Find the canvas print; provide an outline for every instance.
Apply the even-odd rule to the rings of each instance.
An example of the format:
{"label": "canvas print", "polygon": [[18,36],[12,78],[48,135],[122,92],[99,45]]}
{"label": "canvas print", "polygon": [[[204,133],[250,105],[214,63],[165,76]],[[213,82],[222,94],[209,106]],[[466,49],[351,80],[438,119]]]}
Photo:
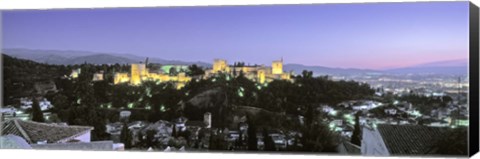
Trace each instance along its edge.
{"label": "canvas print", "polygon": [[278,5],[208,6],[134,8],[61,9],[45,10],[2,10],[2,93],[0,149],[11,149],[109,151],[212,152],[270,153],[383,156],[466,156],[468,152],[468,116],[469,2],[420,2],[416,3],[377,3]]}

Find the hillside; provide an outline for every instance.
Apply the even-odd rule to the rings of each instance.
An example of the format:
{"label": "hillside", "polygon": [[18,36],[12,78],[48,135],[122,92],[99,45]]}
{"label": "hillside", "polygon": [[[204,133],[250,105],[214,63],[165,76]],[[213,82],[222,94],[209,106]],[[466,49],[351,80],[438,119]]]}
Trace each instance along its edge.
{"label": "hillside", "polygon": [[8,55],[2,54],[3,68],[3,96],[6,104],[10,103],[12,98],[26,96],[30,95],[33,90],[33,86],[35,82],[53,80],[58,77],[61,77],[69,72],[65,67],[38,63],[30,60],[26,60],[14,58]]}

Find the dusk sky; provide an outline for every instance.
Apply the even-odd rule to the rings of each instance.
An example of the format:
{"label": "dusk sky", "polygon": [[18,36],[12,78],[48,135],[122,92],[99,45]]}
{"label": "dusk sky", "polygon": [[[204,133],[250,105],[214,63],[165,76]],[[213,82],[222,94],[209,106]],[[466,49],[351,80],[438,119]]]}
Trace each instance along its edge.
{"label": "dusk sky", "polygon": [[407,66],[437,61],[464,59],[468,58],[468,2],[429,2],[425,3],[388,3],[342,4],[292,5],[247,6],[177,7],[99,9],[47,10],[2,11],[2,43],[4,48],[48,49],[59,50],[75,50],[114,53],[123,53],[174,60],[213,62],[213,58],[224,58],[230,63],[236,61],[270,65],[271,61],[283,58],[285,63],[347,68],[383,69]]}

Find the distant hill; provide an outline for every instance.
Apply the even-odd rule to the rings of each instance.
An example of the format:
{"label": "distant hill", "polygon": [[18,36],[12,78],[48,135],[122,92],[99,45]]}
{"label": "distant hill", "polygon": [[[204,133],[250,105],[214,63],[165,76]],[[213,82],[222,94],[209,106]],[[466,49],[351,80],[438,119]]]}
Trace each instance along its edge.
{"label": "distant hill", "polygon": [[428,63],[402,68],[392,69],[386,70],[384,71],[388,73],[399,74],[445,74],[460,75],[464,75],[468,74],[468,59],[459,59],[461,60],[457,60],[441,61]]}
{"label": "distant hill", "polygon": [[130,59],[122,57],[106,54],[93,54],[95,55],[90,55],[77,57],[69,59],[63,62],[63,64],[81,64],[87,62],[85,63],[96,64],[117,64],[115,63],[122,64],[127,64],[137,62],[137,61]]}
{"label": "distant hill", "polygon": [[96,53],[84,51],[71,51],[65,50],[67,51],[53,50],[44,50],[22,49],[4,49],[3,48],[2,53],[17,58],[30,60],[41,63],[54,64],[65,64],[65,60],[66,61],[70,59],[82,56],[91,55]]}
{"label": "distant hill", "polygon": [[[199,66],[206,67],[211,67],[212,65],[212,64],[204,62],[199,61],[193,62],[189,62],[174,60],[167,60],[153,57],[149,57],[149,63],[154,63],[167,64],[171,64],[188,65],[195,64]],[[115,56],[117,56],[126,58],[134,60],[136,62],[144,62],[146,58],[147,57],[143,57],[129,54],[119,54]]]}
{"label": "distant hill", "polygon": [[[140,62],[144,62],[147,57],[138,56],[129,54],[103,53],[84,51],[58,50],[44,50],[24,49],[20,49],[17,48],[13,49],[3,49],[2,52],[7,55],[18,58],[30,60],[41,63],[54,64],[68,65],[77,64],[81,64],[85,62],[93,64],[113,64],[117,63],[122,64],[126,64]],[[211,64],[203,62],[191,62],[171,60],[166,60],[158,58],[153,57],[149,57],[149,63],[171,64],[175,64],[186,65],[196,64],[203,67],[211,67]]]}
{"label": "distant hill", "polygon": [[301,74],[303,70],[307,70],[315,72],[314,73],[314,75],[343,75],[362,74],[377,73],[381,73],[381,71],[362,69],[351,69],[335,68],[319,66],[307,66],[299,64],[285,64],[284,66],[284,70],[287,71],[292,71],[296,74]]}

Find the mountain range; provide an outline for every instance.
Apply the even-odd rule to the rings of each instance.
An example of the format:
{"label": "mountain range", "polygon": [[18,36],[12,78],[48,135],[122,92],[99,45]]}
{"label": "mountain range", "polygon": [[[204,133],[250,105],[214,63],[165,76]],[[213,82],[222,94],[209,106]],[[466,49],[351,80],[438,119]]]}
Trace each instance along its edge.
{"label": "mountain range", "polygon": [[[129,54],[105,53],[82,51],[60,50],[44,50],[22,49],[3,49],[1,53],[14,57],[18,58],[31,60],[36,62],[43,63],[61,65],[70,65],[87,63],[94,64],[127,64],[140,62],[144,62],[147,57],[143,57]],[[211,66],[211,64],[203,62],[198,61],[194,62],[178,61],[174,60],[166,60],[158,58],[153,57],[149,57],[148,59],[150,63],[172,64],[187,65],[196,64],[200,66],[207,67]]]}
{"label": "mountain range", "polygon": [[[136,63],[137,62],[145,61],[146,57],[129,54],[103,53],[84,51],[58,50],[44,50],[22,49],[3,49],[2,53],[13,57],[30,60],[42,63],[66,65],[87,63],[96,64],[113,64],[117,63],[122,64]],[[292,71],[297,74],[299,74],[304,70],[308,70],[313,71],[315,75],[345,75],[368,74],[441,74],[464,75],[468,74],[468,59],[461,59],[457,60],[440,61],[399,68],[384,70],[361,69],[351,68],[336,68],[320,66],[308,66],[300,64],[284,64],[284,71]],[[148,57],[149,63],[172,64],[188,65],[195,64],[204,67],[211,67],[213,64],[199,61],[187,61],[169,60],[153,57]]]}

